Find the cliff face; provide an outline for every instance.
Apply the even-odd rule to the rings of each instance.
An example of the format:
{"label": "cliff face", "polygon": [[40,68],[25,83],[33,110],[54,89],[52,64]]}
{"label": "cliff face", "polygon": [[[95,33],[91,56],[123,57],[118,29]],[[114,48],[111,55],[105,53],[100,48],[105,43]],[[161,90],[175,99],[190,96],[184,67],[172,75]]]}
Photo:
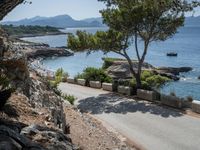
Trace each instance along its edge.
{"label": "cliff face", "polygon": [[4,16],[5,16],[13,9],[19,4],[23,2],[25,0],[1,0],[0,3],[0,20],[2,20]]}

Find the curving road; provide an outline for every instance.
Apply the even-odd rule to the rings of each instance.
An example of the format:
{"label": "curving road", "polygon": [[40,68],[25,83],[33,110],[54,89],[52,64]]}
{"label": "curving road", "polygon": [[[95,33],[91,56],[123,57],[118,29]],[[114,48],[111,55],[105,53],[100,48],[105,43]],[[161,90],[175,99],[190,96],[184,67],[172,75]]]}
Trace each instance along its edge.
{"label": "curving road", "polygon": [[59,84],[59,89],[64,93],[73,95],[78,98],[76,104],[81,111],[89,112],[93,115],[103,123],[110,126],[127,138],[133,141],[139,145],[142,145],[143,149],[152,150],[200,150],[200,119],[183,114],[177,111],[167,109],[150,103],[146,102],[137,101],[120,96],[101,90],[94,89],[66,83]]}

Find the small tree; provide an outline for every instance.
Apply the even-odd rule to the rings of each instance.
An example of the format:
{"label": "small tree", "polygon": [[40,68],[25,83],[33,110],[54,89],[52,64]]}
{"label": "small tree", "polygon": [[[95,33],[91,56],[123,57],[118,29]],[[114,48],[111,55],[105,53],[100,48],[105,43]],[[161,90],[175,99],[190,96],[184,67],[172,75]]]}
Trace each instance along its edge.
{"label": "small tree", "polygon": [[[199,6],[199,2],[188,2],[185,0],[120,0],[99,0],[106,4],[107,8],[101,11],[104,23],[109,27],[109,31],[99,31],[94,35],[81,31],[77,31],[77,36],[69,35],[68,42],[68,47],[75,51],[88,51],[88,53],[99,50],[101,50],[106,53],[110,52],[114,52],[124,57],[128,61],[132,75],[136,78],[137,88],[141,88],[141,72],[144,61],[147,54],[150,43],[154,41],[164,41],[173,36],[177,31],[179,27],[183,26],[184,22],[184,13],[193,10],[193,8]],[[132,60],[127,51],[131,44],[134,44],[135,48],[134,51],[136,52],[138,63],[137,69],[134,69]],[[143,42],[143,49],[139,50],[138,44],[139,40]]]}

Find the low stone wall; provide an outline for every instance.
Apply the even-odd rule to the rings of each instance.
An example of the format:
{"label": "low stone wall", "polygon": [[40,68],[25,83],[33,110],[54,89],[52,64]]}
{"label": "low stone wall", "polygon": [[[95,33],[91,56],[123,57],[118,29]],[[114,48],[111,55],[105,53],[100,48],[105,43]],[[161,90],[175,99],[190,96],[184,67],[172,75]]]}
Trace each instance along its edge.
{"label": "low stone wall", "polygon": [[75,79],[73,78],[67,78],[67,82],[73,84],[75,84]]}
{"label": "low stone wall", "polygon": [[121,94],[127,95],[131,96],[132,94],[132,88],[127,86],[118,86],[118,92]]}
{"label": "low stone wall", "polygon": [[90,86],[90,87],[100,89],[102,88],[102,86],[101,82],[97,81],[91,81],[89,82]]}
{"label": "low stone wall", "polygon": [[192,110],[197,113],[200,113],[200,101],[198,101],[194,100],[192,103]]}
{"label": "low stone wall", "polygon": [[173,96],[161,94],[161,102],[162,104],[176,108],[182,108],[182,100],[179,98],[175,96]]}
{"label": "low stone wall", "polygon": [[109,91],[113,92],[114,91],[113,84],[111,83],[103,83],[102,86],[103,90]]}
{"label": "low stone wall", "polygon": [[86,84],[86,80],[84,79],[77,79],[77,84],[83,86],[87,85]]}
{"label": "low stone wall", "polygon": [[137,96],[138,98],[151,101],[160,100],[159,98],[159,94],[157,94],[157,93],[153,91],[150,91],[139,89],[137,91]]}

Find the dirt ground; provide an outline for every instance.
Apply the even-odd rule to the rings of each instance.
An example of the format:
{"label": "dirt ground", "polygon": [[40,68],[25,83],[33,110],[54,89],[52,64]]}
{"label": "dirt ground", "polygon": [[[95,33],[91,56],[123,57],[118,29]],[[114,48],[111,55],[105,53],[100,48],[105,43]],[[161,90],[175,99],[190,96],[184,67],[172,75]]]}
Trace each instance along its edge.
{"label": "dirt ground", "polygon": [[[101,123],[89,115],[80,113],[77,109],[71,106],[69,106],[64,109],[66,116],[66,120],[68,124],[69,122],[70,128],[70,136],[72,140],[73,144],[77,145],[82,150],[134,150],[136,149],[123,142],[122,141],[115,133],[109,132],[106,128],[105,129]],[[48,109],[42,108],[43,109],[32,108],[32,106],[28,103],[28,99],[23,95],[15,93],[12,96],[9,100],[4,109],[3,112],[0,112],[0,119],[17,122],[23,123],[25,125],[29,125],[33,124],[44,125],[49,127],[53,127],[53,123],[48,120],[50,113]]]}
{"label": "dirt ground", "polygon": [[73,109],[69,107],[65,109],[67,122],[70,124],[70,130],[71,132],[70,137],[72,138],[72,142],[77,145],[82,149],[87,150],[137,150],[134,147],[122,141],[116,134],[109,131],[98,121],[89,115],[87,114],[82,114],[75,109]]}

